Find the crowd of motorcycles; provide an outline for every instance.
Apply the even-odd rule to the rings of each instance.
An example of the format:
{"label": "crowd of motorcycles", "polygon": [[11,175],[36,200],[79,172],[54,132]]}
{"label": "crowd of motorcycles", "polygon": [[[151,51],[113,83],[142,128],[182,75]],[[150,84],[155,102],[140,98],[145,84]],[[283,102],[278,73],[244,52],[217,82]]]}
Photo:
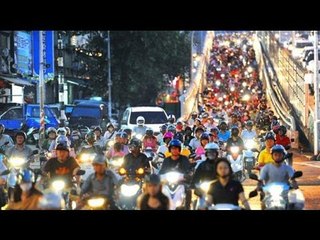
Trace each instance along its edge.
{"label": "crowd of motorcycles", "polygon": [[[259,182],[257,163],[259,152],[265,148],[264,136],[269,131],[273,131],[274,127],[280,125],[280,121],[268,107],[262,83],[259,77],[259,71],[253,48],[253,36],[249,33],[234,33],[232,34],[216,36],[213,43],[207,77],[207,86],[202,95],[202,103],[198,107],[198,111],[193,112],[188,120],[183,122],[170,115],[167,123],[162,126],[157,136],[137,119],[137,126],[133,129],[120,129],[116,133],[115,129],[107,134],[105,139],[100,128],[101,137],[96,137],[95,145],[99,145],[104,155],[117,143],[127,146],[132,138],[143,140],[146,132],[151,133],[152,137],[157,139],[156,147],[142,146],[142,151],[147,157],[149,161],[149,169],[141,168],[133,170],[122,168],[124,158],[123,154],[118,156],[106,157],[107,167],[115,172],[119,180],[119,185],[115,188],[114,200],[117,209],[132,210],[137,208],[137,199],[143,192],[144,177],[148,174],[158,174],[168,149],[163,139],[166,134],[181,141],[182,147],[191,164],[192,168],[188,176],[175,170],[166,173],[160,176],[163,182],[162,192],[170,198],[172,203],[172,209],[200,209],[206,200],[206,194],[211,183],[207,181],[201,182],[194,186],[190,184],[194,173],[198,167],[206,158],[205,152],[197,151],[198,149],[188,145],[191,137],[201,139],[202,136],[208,136],[207,141],[216,143],[219,147],[219,157],[225,157],[230,161],[235,179],[242,182],[249,178]],[[49,187],[42,170],[43,165],[54,155],[54,150],[34,150],[29,159],[7,159],[7,170],[3,171],[0,175],[7,176],[5,191],[9,201],[12,196],[17,184],[19,174],[25,167],[34,172],[36,186],[40,191],[45,192],[49,189],[58,196],[63,203],[59,209],[73,210],[78,209],[89,209],[93,210],[108,209],[108,199],[103,196],[89,196],[79,208],[79,187],[75,180],[72,188],[66,188],[66,184],[61,180],[53,181]],[[78,129],[58,128],[57,135],[67,135],[72,144],[70,154],[75,157],[81,168],[76,174],[81,178],[80,185],[93,171],[92,162],[96,154],[93,150],[87,151],[80,151],[88,133],[96,132],[97,128],[93,127],[79,126]],[[289,185],[281,183],[263,186],[265,209],[279,209],[283,210],[292,208],[292,202],[300,200],[303,209],[304,201],[302,193],[299,189],[294,189]],[[257,133],[254,137],[243,139],[244,150],[234,144],[228,152],[225,146],[228,138],[218,137],[222,121],[227,124],[226,132],[234,127],[238,127],[240,134],[250,120],[253,124],[253,128]],[[208,208],[213,210],[228,209],[236,210],[242,208],[229,204],[217,204]],[[286,157],[287,164],[292,164],[292,154],[288,153]],[[203,129],[201,136],[196,137],[196,131],[199,127]],[[259,192],[255,190],[249,194],[250,198],[257,196]],[[302,172],[296,171],[292,179],[302,176]],[[188,199],[188,191],[196,192]],[[2,161],[7,157],[2,153],[0,157]]]}

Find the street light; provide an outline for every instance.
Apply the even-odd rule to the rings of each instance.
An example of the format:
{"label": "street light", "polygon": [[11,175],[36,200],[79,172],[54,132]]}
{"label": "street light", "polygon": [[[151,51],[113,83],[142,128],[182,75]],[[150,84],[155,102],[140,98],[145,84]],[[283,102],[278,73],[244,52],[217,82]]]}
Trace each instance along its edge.
{"label": "street light", "polygon": [[319,150],[319,120],[320,122],[319,114],[320,110],[319,109],[320,106],[319,101],[319,86],[318,77],[319,73],[318,62],[318,35],[317,31],[314,31],[314,44],[313,42],[314,48],[314,95],[315,99],[314,122],[314,128],[315,126],[314,133],[314,155],[317,155]]}

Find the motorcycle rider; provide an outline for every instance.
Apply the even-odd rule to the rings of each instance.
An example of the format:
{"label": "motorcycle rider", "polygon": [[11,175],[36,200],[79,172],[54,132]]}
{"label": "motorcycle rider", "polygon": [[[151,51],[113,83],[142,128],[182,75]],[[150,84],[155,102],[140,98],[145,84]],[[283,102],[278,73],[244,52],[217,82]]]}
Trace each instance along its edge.
{"label": "motorcycle rider", "polygon": [[244,141],[254,139],[257,137],[257,134],[255,130],[253,130],[253,121],[250,120],[246,122],[246,128],[242,131],[241,136],[242,140]]}
{"label": "motorcycle rider", "polygon": [[110,159],[116,155],[115,145],[117,143],[121,144],[120,151],[125,155],[129,154],[129,148],[125,143],[127,142],[128,136],[125,132],[118,132],[115,137],[115,144],[111,147],[110,148],[107,152],[106,155],[107,158]]}
{"label": "motorcycle rider", "polygon": [[162,145],[166,143],[163,142],[163,138],[167,130],[167,126],[165,124],[160,127],[160,132],[157,136],[157,142],[160,147]]}
{"label": "motorcycle rider", "polygon": [[196,119],[198,115],[197,112],[192,112],[191,115],[191,117],[188,121],[188,125],[189,127],[193,127],[195,123],[195,119]]}
{"label": "motorcycle rider", "polygon": [[[66,136],[68,140],[68,145],[71,145],[70,139],[67,136],[67,130],[63,127],[61,127],[57,129],[57,136],[58,134],[57,139],[60,136]],[[50,151],[48,152],[52,152],[55,149],[56,145],[56,141],[53,141],[50,146],[48,150]]]}
{"label": "motorcycle rider", "polygon": [[242,139],[239,136],[239,132],[240,132],[238,127],[234,126],[231,130],[231,137],[228,139],[227,144],[227,151],[230,155],[231,153],[231,147],[234,146],[238,146],[239,148],[239,153],[241,153],[244,148],[244,144]]}
{"label": "motorcycle rider", "polygon": [[40,198],[41,198],[42,194],[40,191],[35,188],[35,184],[33,181],[33,174],[30,170],[26,169],[24,169],[18,179],[19,184],[20,185],[15,188],[15,197],[14,201],[9,201],[8,204],[7,210],[38,210],[39,208],[38,206]]}
{"label": "motorcycle rider", "polygon": [[185,146],[189,146],[190,142],[194,137],[193,135],[192,137],[192,131],[191,127],[187,126],[185,129],[184,142],[183,142]]}
{"label": "motorcycle rider", "polygon": [[141,140],[140,140],[136,138],[132,138],[129,145],[130,150],[130,154],[129,152],[124,158],[124,161],[122,167],[126,169],[127,170],[134,171],[140,168],[145,168],[148,170],[150,170],[149,160],[145,154],[141,153],[141,149],[142,145]]}
{"label": "motorcycle rider", "polygon": [[245,209],[250,210],[250,206],[245,196],[244,191],[242,184],[238,181],[232,179],[232,169],[229,161],[225,158],[221,158],[217,160],[216,167],[216,172],[217,180],[211,184],[209,190],[207,194],[207,202],[209,205],[214,204],[231,204],[239,206],[239,199],[245,207]]}
{"label": "motorcycle rider", "polygon": [[106,141],[111,139],[113,138],[115,133],[115,129],[112,123],[108,123],[106,127],[106,131],[104,135],[104,138]]}
{"label": "motorcycle rider", "polygon": [[133,131],[134,134],[135,132],[135,135],[141,134],[139,135],[144,136],[146,132],[147,128],[145,125],[145,118],[142,116],[138,116],[136,120],[136,125],[138,126],[134,126]]}
{"label": "motorcycle rider", "polygon": [[[10,147],[11,147],[15,144],[14,143],[12,139],[9,135],[5,134],[4,135],[5,129],[5,128],[4,124],[0,124],[0,150],[4,151]],[[9,143],[5,145],[6,142],[10,142]]]}
{"label": "motorcycle rider", "polygon": [[53,127],[49,127],[47,130],[47,134],[48,138],[45,139],[43,143],[42,148],[43,149],[48,151],[50,146],[51,146],[52,142],[54,142],[55,141],[57,136],[57,132],[55,128]]}
{"label": "motorcycle rider", "polygon": [[105,147],[105,143],[106,145],[104,137],[102,135],[102,130],[100,126],[96,126],[93,130],[93,133],[94,131],[96,142],[95,140],[95,145],[97,145],[102,149],[106,148]]}
{"label": "motorcycle rider", "polygon": [[213,142],[218,143],[219,141],[218,135],[219,133],[219,129],[216,127],[214,127],[210,129],[210,135],[209,133],[210,137],[210,142]]}
{"label": "motorcycle rider", "polygon": [[205,181],[210,181],[216,179],[216,173],[215,168],[216,160],[218,159],[218,155],[219,147],[216,143],[208,143],[205,147],[205,153],[206,159],[204,162],[200,163],[198,167],[195,171],[191,184],[194,186],[199,183]]}
{"label": "motorcycle rider", "polygon": [[200,139],[200,143],[201,145],[195,150],[196,156],[195,160],[200,159],[205,159],[205,147],[209,142],[209,138],[210,138],[208,133],[206,132],[205,132],[201,134]]}
{"label": "motorcycle rider", "polygon": [[26,133],[22,131],[18,131],[15,135],[15,145],[10,147],[6,150],[5,155],[9,158],[13,157],[14,158],[19,158],[28,159],[32,154],[32,150],[30,147],[26,146],[25,142],[27,138]]}
{"label": "motorcycle rider", "polygon": [[146,131],[145,137],[144,135],[142,142],[143,140],[143,149],[146,149],[147,147],[151,147],[153,152],[156,152],[157,150],[157,139],[153,134],[153,130],[150,128],[149,127]]}
{"label": "motorcycle rider", "polygon": [[277,144],[281,145],[287,150],[289,150],[291,147],[291,143],[290,138],[286,136],[287,130],[287,128],[285,126],[281,125],[278,129],[278,133],[276,135],[276,139],[275,144]]}
{"label": "motorcycle rider", "polygon": [[192,150],[196,150],[200,145],[201,147],[200,138],[203,133],[204,133],[204,129],[202,127],[198,127],[197,129],[196,127],[195,134],[195,138],[193,138],[190,142],[189,146]]}
{"label": "motorcycle rider", "polygon": [[273,133],[272,132],[268,132],[265,137],[265,142],[266,148],[260,152],[258,159],[258,168],[260,168],[267,164],[272,163],[274,163],[274,161],[271,154],[271,150],[272,148],[275,144],[275,137]]}
{"label": "motorcycle rider", "polygon": [[150,176],[146,176],[145,179],[145,183],[144,192],[138,197],[137,202],[137,208],[140,210],[169,210],[170,208],[170,200],[166,195],[162,193],[162,186],[161,181],[159,176],[155,174],[151,174]]}
{"label": "motorcycle rider", "polygon": [[[157,153],[161,153],[165,154],[168,150],[169,143],[173,138],[173,134],[170,132],[166,132],[168,133],[165,133],[163,137],[163,141],[165,144],[160,146],[157,151]],[[156,155],[155,162],[158,158],[158,155]]]}
{"label": "motorcycle rider", "polygon": [[184,125],[184,123],[180,120],[178,120],[176,124],[176,132],[179,133],[184,133],[183,129]]}
{"label": "motorcycle rider", "polygon": [[115,186],[117,186],[119,182],[119,178],[117,176],[113,171],[108,169],[106,160],[104,156],[100,154],[96,155],[92,163],[95,172],[88,176],[88,177],[82,185],[81,190],[80,196],[83,200],[91,196],[100,195],[107,197],[109,203],[112,210],[115,206],[114,199],[114,190]]}
{"label": "motorcycle rider", "polygon": [[168,116],[167,122],[168,120],[168,124],[174,124],[176,121],[176,119],[175,115],[171,114]]}
{"label": "motorcycle rider", "polygon": [[85,142],[86,140],[87,145],[84,145],[79,152],[78,156],[79,155],[81,154],[85,151],[87,152],[92,151],[97,154],[103,154],[102,148],[98,145],[96,143],[96,136],[94,132],[91,131],[87,133],[85,137]]}
{"label": "motorcycle rider", "polygon": [[[75,158],[69,156],[69,147],[68,143],[64,142],[63,144],[62,142],[57,144],[56,149],[56,153],[57,157],[52,158],[47,161],[43,168],[43,170],[48,176],[50,180],[61,177],[65,179],[66,181],[66,185],[71,187],[73,175],[74,177],[80,168],[80,167]],[[81,178],[76,179],[79,181],[80,179]]]}
{"label": "motorcycle rider", "polygon": [[219,127],[220,131],[218,134],[219,141],[226,142],[227,142],[227,140],[231,137],[231,133],[228,129],[227,131],[227,123],[224,121],[221,122]]}
{"label": "motorcycle rider", "polygon": [[125,133],[126,133],[128,137],[127,138],[127,142],[125,144],[127,145],[132,138],[132,129],[128,128],[125,128],[121,131]]}

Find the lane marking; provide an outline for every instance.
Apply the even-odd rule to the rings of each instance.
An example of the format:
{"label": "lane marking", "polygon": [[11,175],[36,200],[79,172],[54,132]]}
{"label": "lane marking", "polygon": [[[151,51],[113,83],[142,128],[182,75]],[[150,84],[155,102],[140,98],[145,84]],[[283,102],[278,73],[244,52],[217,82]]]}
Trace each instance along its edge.
{"label": "lane marking", "polygon": [[297,163],[293,163],[299,165],[303,165],[316,168],[320,168],[320,165],[313,165],[317,163],[307,163],[295,162]]}

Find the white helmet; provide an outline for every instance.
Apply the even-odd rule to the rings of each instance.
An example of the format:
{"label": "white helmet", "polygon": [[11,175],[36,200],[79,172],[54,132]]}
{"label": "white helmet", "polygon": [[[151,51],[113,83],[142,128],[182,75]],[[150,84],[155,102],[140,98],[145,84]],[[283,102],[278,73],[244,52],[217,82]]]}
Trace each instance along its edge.
{"label": "white helmet", "polygon": [[139,126],[143,126],[145,123],[145,118],[142,116],[138,116],[136,120],[136,124]]}
{"label": "white helmet", "polygon": [[176,118],[175,115],[171,114],[168,116],[168,122],[175,123],[176,122]]}
{"label": "white helmet", "polygon": [[210,150],[214,150],[218,151],[220,149],[218,145],[216,143],[212,142],[211,142],[207,144],[206,143],[205,149],[206,151]]}
{"label": "white helmet", "polygon": [[62,135],[66,136],[67,134],[67,130],[63,127],[61,127],[57,129],[57,133],[58,135]]}

